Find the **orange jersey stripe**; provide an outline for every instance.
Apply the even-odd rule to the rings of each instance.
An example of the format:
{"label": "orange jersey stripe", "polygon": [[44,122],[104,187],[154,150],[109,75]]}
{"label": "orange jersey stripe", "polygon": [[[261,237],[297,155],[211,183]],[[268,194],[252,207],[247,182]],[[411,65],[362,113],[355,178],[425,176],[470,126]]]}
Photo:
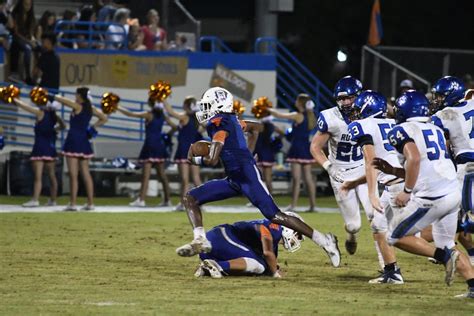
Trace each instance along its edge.
{"label": "orange jersey stripe", "polygon": [[215,142],[225,143],[225,140],[227,136],[227,132],[222,130],[217,132],[216,132],[212,140]]}
{"label": "orange jersey stripe", "polygon": [[216,117],[212,119],[211,118],[211,123],[215,124],[216,126],[220,126],[221,120],[222,122],[222,117]]}
{"label": "orange jersey stripe", "polygon": [[265,225],[260,225],[260,232],[262,237],[267,237],[271,239],[272,237],[270,232],[267,227],[263,226]]}

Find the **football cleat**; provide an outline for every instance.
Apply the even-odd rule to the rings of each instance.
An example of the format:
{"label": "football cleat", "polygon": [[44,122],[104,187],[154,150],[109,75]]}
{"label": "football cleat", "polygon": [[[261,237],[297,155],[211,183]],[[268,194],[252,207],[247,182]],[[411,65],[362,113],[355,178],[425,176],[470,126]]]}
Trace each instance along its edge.
{"label": "football cleat", "polygon": [[208,271],[212,279],[213,278],[222,278],[224,274],[224,272],[221,266],[214,260],[210,259],[207,259],[202,262],[202,267],[203,269]]}
{"label": "football cleat", "polygon": [[146,206],[145,201],[140,199],[141,198],[137,198],[136,200],[130,203],[129,202],[129,206],[138,207],[144,207]]}
{"label": "football cleat", "polygon": [[22,204],[23,207],[36,207],[40,206],[39,201],[35,200],[31,200],[27,202]]}
{"label": "football cleat", "polygon": [[450,249],[446,248],[444,249],[448,252],[449,258],[445,265],[445,283],[449,286],[451,286],[454,281],[456,269],[456,265],[459,255],[460,255],[458,251],[454,249]]}
{"label": "football cleat", "polygon": [[46,202],[45,206],[55,206],[57,205],[56,201],[54,201],[50,199],[48,199],[47,204]]}
{"label": "football cleat", "polygon": [[338,267],[340,266],[341,256],[340,251],[338,247],[338,241],[336,236],[331,233],[327,233],[329,234],[325,234],[327,245],[321,248],[326,252],[331,262],[334,267]]}
{"label": "football cleat", "polygon": [[183,204],[181,203],[179,203],[174,209],[174,211],[179,212],[184,211],[186,210]]}
{"label": "football cleat", "polygon": [[351,255],[355,254],[355,253],[357,249],[357,242],[356,240],[350,241],[352,240],[346,240],[345,243],[345,248],[347,252]]}
{"label": "football cleat", "polygon": [[404,282],[403,278],[401,274],[400,268],[396,268],[398,269],[383,272],[378,278],[373,279],[369,280],[368,284],[404,284]]}
{"label": "football cleat", "polygon": [[157,207],[168,207],[172,206],[172,202],[170,200],[168,201],[162,201],[159,205],[158,203]]}
{"label": "football cleat", "polygon": [[200,263],[196,269],[194,273],[194,275],[197,279],[198,278],[206,276],[206,274],[209,275],[207,270],[203,267],[203,263],[201,261]]}
{"label": "football cleat", "polygon": [[457,298],[461,298],[474,299],[474,288],[468,288],[468,292],[458,295],[454,296]]}
{"label": "football cleat", "polygon": [[184,245],[176,249],[176,253],[180,256],[185,257],[190,257],[198,254],[203,252],[207,253],[211,251],[212,250],[212,246],[210,242],[204,237],[200,237],[196,239],[195,239],[190,243]]}

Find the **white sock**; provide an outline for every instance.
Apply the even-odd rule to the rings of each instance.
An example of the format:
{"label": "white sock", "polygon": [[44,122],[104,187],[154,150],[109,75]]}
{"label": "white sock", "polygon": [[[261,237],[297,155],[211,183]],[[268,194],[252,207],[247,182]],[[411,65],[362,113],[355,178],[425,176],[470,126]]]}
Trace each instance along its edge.
{"label": "white sock", "polygon": [[375,244],[375,248],[377,253],[379,264],[382,269],[383,270],[385,266],[384,260],[378,244],[375,240],[374,242]]}
{"label": "white sock", "polygon": [[194,239],[196,239],[200,237],[205,238],[206,238],[205,233],[205,231],[203,227],[202,226],[200,227],[195,227],[193,230],[194,235]]}
{"label": "white sock", "polygon": [[327,243],[326,238],[324,234],[316,230],[313,231],[312,239],[317,245],[322,246],[320,247],[326,246]]}

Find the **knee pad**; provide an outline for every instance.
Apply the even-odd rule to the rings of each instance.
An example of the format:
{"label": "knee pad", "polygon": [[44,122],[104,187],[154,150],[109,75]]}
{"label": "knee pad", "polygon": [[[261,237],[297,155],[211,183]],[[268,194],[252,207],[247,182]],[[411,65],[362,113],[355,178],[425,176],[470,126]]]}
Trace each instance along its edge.
{"label": "knee pad", "polygon": [[254,274],[263,274],[265,270],[265,267],[255,259],[251,258],[244,257],[243,259],[244,259],[246,263],[246,267],[245,272],[251,273]]}
{"label": "knee pad", "polygon": [[345,228],[346,232],[351,234],[355,234],[362,228],[360,227],[362,226],[351,223],[349,223],[345,225]]}

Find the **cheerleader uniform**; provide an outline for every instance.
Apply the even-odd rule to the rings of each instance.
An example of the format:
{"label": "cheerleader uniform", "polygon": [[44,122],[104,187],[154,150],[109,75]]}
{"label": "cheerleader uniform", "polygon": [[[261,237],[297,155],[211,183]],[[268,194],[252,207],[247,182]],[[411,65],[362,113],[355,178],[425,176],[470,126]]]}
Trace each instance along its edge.
{"label": "cheerleader uniform", "polygon": [[272,147],[272,140],[271,138],[275,128],[274,124],[268,121],[267,122],[263,122],[264,130],[259,134],[255,148],[254,154],[257,154],[258,159],[257,164],[258,166],[269,167],[273,166],[275,163],[275,155],[274,151]]}
{"label": "cheerleader uniform", "polygon": [[89,140],[87,131],[92,117],[92,109],[88,110],[84,104],[82,104],[82,110],[79,114],[71,113],[70,122],[70,128],[67,135],[63,148],[63,155],[69,157],[84,158],[88,159],[94,156],[91,144]]}
{"label": "cheerleader uniform", "polygon": [[187,124],[183,126],[181,125],[179,126],[178,141],[178,146],[174,158],[174,162],[177,164],[188,163],[187,157],[189,148],[193,143],[202,140],[202,135],[198,131],[198,127],[197,120],[194,115],[190,116]]}
{"label": "cheerleader uniform", "polygon": [[168,156],[166,151],[165,144],[161,135],[163,126],[165,121],[164,113],[158,114],[153,110],[153,119],[146,124],[145,131],[145,140],[139,156],[139,162],[150,162],[155,163],[164,162]]}
{"label": "cheerleader uniform", "polygon": [[304,113],[304,120],[300,124],[292,123],[292,139],[290,149],[288,153],[286,161],[304,164],[312,163],[316,162],[310,152],[310,144],[309,137],[310,131],[308,128],[308,118],[306,113]]}
{"label": "cheerleader uniform", "polygon": [[42,110],[44,115],[41,121],[37,121],[34,128],[35,138],[33,148],[31,154],[30,160],[45,161],[52,161],[57,158],[57,154],[55,146],[56,142],[56,133],[54,127],[57,122],[57,118],[56,113],[52,110]]}

